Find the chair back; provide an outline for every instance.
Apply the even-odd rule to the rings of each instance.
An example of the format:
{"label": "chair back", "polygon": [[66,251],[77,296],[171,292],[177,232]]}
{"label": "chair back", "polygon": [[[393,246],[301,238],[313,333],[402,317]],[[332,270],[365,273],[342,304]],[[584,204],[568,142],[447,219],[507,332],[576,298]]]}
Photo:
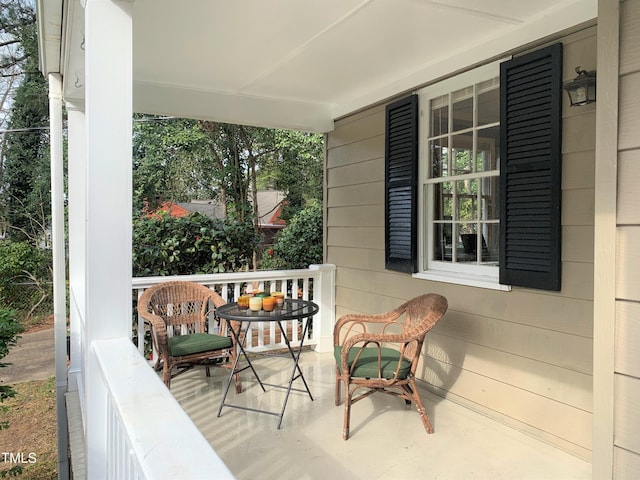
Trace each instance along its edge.
{"label": "chair back", "polygon": [[415,373],[425,337],[427,333],[431,330],[444,315],[448,307],[447,299],[440,295],[431,293],[416,297],[408,301],[396,309],[396,312],[405,316],[403,327],[403,333],[405,336],[414,337],[414,341],[406,343],[402,349],[403,356],[412,362],[412,373]]}
{"label": "chair back", "polygon": [[144,319],[149,317],[143,313],[149,313],[161,318],[165,323],[168,337],[196,333],[207,333],[207,314],[215,308],[226,303],[217,293],[205,286],[195,283],[183,281],[172,281],[155,285],[146,290],[141,297],[137,308]]}
{"label": "chair back", "polygon": [[408,301],[396,309],[404,312],[406,316],[404,327],[404,333],[410,335],[417,335],[415,334],[425,335],[431,330],[442,317],[448,308],[448,303],[446,298],[437,294],[430,293],[416,297]]}

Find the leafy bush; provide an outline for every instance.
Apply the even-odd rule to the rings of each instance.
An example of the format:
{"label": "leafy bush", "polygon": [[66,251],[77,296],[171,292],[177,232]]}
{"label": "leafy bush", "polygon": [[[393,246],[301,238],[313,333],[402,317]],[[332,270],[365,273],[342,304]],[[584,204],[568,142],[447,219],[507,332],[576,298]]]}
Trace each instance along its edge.
{"label": "leafy bush", "polygon": [[[19,334],[25,329],[15,320],[15,312],[6,308],[0,307],[0,361],[9,353],[9,347],[15,345]],[[0,385],[0,403],[15,395],[15,391],[8,385]],[[0,421],[0,430],[8,427],[7,423]],[[8,364],[0,362],[0,367],[6,367]]]}
{"label": "leafy bush", "polygon": [[261,269],[291,269],[306,268],[311,264],[321,263],[323,258],[323,232],[322,228],[323,214],[321,205],[314,203],[304,209],[294,216],[289,224],[276,236],[273,248],[264,254]]}
{"label": "leafy bush", "polygon": [[17,316],[23,323],[33,317],[46,316],[52,312],[52,295],[51,272],[52,261],[51,252],[34,246],[26,242],[6,241],[0,241],[0,303],[4,306],[14,309]]}
{"label": "leafy bush", "polygon": [[241,270],[251,261],[254,249],[260,240],[251,223],[242,223],[210,219],[203,215],[197,213],[184,217],[172,217],[166,214],[152,218],[144,216],[133,221],[133,276],[179,275],[192,274],[218,273]]}

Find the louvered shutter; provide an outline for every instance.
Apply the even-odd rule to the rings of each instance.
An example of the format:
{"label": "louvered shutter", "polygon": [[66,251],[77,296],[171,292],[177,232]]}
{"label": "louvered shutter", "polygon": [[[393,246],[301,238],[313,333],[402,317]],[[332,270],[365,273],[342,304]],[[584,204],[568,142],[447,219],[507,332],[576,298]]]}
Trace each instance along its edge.
{"label": "louvered shutter", "polygon": [[561,280],[561,170],[562,44],[557,44],[505,62],[501,66],[501,138],[500,183],[501,224],[500,231],[500,283],[549,290],[560,290]]}
{"label": "louvered shutter", "polygon": [[385,179],[385,264],[387,269],[410,273],[417,272],[417,171],[418,149],[418,95],[413,95],[386,106]]}

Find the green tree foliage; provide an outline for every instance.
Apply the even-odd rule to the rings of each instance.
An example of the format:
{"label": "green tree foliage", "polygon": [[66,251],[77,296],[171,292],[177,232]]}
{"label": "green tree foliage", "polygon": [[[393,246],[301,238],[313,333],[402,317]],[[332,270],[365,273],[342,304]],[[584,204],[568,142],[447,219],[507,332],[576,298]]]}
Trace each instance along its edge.
{"label": "green tree foliage", "polygon": [[277,234],[273,248],[263,257],[262,269],[292,269],[305,268],[312,264],[321,263],[323,259],[323,245],[322,241],[323,231],[323,213],[321,205],[316,202],[307,207],[299,212],[282,231]]}
{"label": "green tree foliage", "polygon": [[152,218],[144,216],[133,221],[133,276],[143,276],[218,273],[243,270],[250,263],[253,251],[259,240],[251,224],[232,221],[213,220],[198,213],[178,218],[167,215],[160,215]]}
{"label": "green tree foliage", "polygon": [[285,195],[285,202],[282,215],[282,219],[289,220],[313,201],[322,202],[323,156],[323,139],[321,135],[295,131],[281,130],[272,131],[275,154],[270,156],[261,166],[259,173],[259,186],[267,186],[274,189],[283,191]]}
{"label": "green tree foliage", "polygon": [[11,237],[15,239],[29,239],[34,243],[41,239],[50,221],[50,183],[48,130],[40,128],[48,124],[48,90],[46,81],[38,70],[37,40],[35,14],[32,4],[28,2],[15,1],[2,4],[0,11],[0,27],[5,38],[10,38],[14,48],[0,58],[0,67],[5,71],[19,67],[12,75],[20,75],[21,82],[13,97],[8,126],[12,132],[5,138],[2,151],[1,182],[3,204],[1,209]]}
{"label": "green tree foliage", "polygon": [[209,152],[209,136],[201,127],[201,122],[185,119],[161,119],[136,115],[133,127],[133,204],[135,209],[141,210],[145,207],[152,210],[165,200],[176,202],[187,201],[194,199],[211,199],[217,196],[217,183],[212,177],[214,168],[213,161]]}
{"label": "green tree foliage", "polygon": [[15,310],[21,322],[26,323],[32,322],[50,313],[52,308],[51,273],[51,252],[34,246],[26,241],[18,242],[5,240],[0,243],[0,304]]}
{"label": "green tree foliage", "polygon": [[[9,353],[9,348],[14,345],[19,337],[17,336],[25,329],[15,320],[15,313],[11,310],[0,306],[0,361]],[[9,385],[0,385],[0,402],[4,402],[6,399],[14,396],[15,392]],[[0,422],[0,429],[7,428],[8,425],[4,422]],[[0,362],[0,367],[6,367],[8,364]]]}

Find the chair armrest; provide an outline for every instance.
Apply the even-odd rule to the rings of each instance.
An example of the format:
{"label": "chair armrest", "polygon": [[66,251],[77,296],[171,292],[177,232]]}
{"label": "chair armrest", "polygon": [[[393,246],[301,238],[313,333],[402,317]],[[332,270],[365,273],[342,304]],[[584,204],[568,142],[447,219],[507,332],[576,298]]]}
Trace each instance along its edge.
{"label": "chair armrest", "polygon": [[141,312],[139,309],[138,313],[140,318],[151,325],[151,333],[154,338],[158,352],[162,356],[169,355],[168,344],[168,337],[166,325],[161,316],[148,312]]}
{"label": "chair armrest", "polygon": [[[375,324],[388,323],[392,322],[402,315],[402,310],[397,309],[392,311],[380,314],[348,314],[339,318],[334,328],[334,346],[340,345],[340,334],[343,333],[347,336],[355,326],[359,325],[362,326],[363,333],[366,333],[366,323]],[[346,328],[345,332],[341,332],[343,328]]]}

